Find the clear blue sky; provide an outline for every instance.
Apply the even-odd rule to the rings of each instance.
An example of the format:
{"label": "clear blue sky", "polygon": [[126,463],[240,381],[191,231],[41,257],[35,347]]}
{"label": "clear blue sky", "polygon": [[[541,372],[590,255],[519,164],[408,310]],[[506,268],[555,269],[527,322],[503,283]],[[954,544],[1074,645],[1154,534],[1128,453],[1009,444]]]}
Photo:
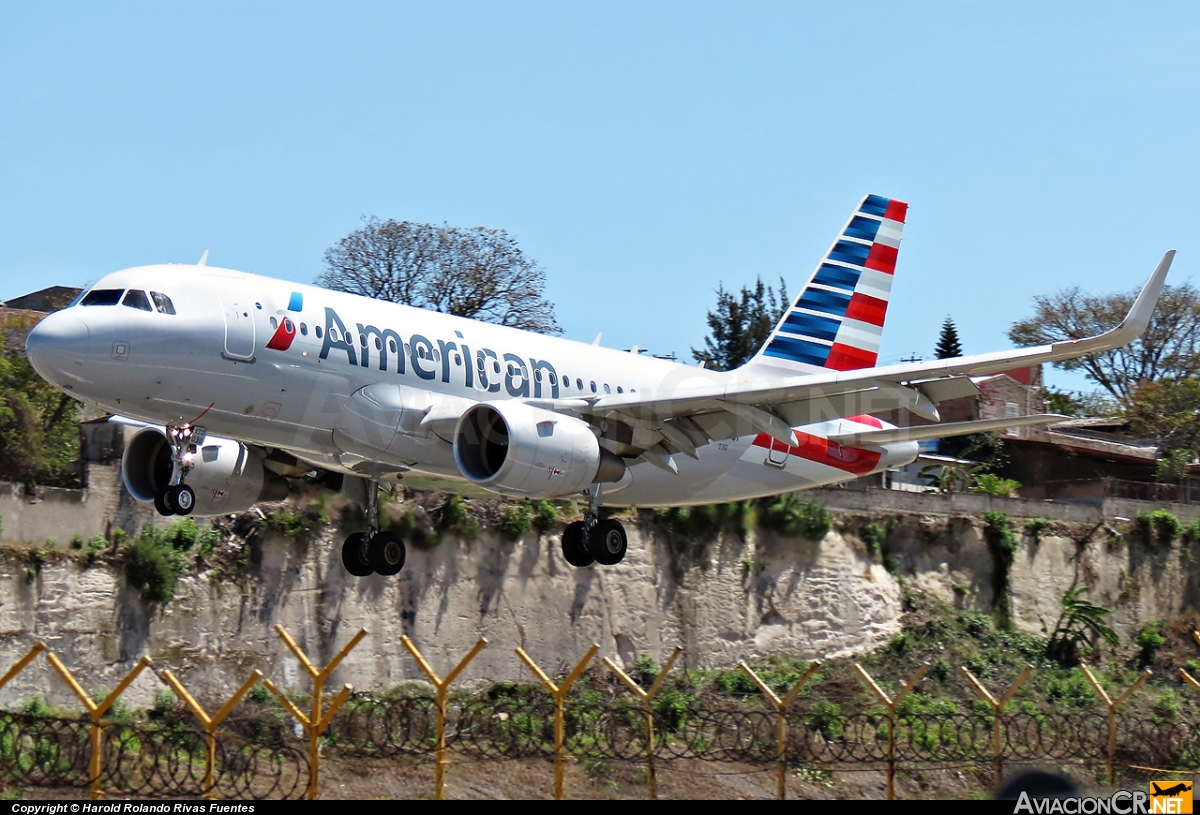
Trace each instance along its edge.
{"label": "clear blue sky", "polygon": [[1167,247],[1180,249],[1172,281],[1190,280],[1200,255],[1196,225],[1200,6],[1192,3],[701,3],[681,3],[76,3],[6,4],[0,12],[0,299],[52,284],[81,285],[115,269],[153,262],[193,262],[208,248],[212,264],[311,282],[326,247],[358,225],[360,215],[507,229],[546,270],[549,294],[568,337],[590,341],[602,329],[606,345],[687,353],[702,342],[715,288],[784,275],[793,291],[805,279],[858,199],[869,191],[911,202],[883,347],[885,362],[915,351],[929,358],[944,316],[955,318],[967,353],[1007,348],[1006,328],[1030,311],[1030,296],[1073,285],[1104,293],[1139,286]]}

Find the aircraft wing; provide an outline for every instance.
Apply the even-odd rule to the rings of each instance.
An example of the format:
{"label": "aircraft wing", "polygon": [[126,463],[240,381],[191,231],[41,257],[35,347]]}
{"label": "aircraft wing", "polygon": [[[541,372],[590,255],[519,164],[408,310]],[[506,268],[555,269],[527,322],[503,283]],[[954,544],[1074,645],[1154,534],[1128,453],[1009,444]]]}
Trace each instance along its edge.
{"label": "aircraft wing", "polygon": [[678,451],[694,457],[695,447],[713,440],[763,432],[786,444],[795,444],[792,426],[904,407],[932,421],[940,420],[936,407],[938,401],[979,392],[968,377],[992,374],[1020,367],[1075,358],[1122,347],[1141,335],[1146,329],[1176,252],[1167,251],[1119,326],[1098,336],[1030,348],[872,368],[791,375],[774,375],[748,367],[730,373],[726,381],[690,385],[665,383],[654,391],[609,395],[586,399],[544,400],[545,406],[558,410],[623,422],[642,433],[643,443],[634,446],[648,450],[660,443],[667,454]]}

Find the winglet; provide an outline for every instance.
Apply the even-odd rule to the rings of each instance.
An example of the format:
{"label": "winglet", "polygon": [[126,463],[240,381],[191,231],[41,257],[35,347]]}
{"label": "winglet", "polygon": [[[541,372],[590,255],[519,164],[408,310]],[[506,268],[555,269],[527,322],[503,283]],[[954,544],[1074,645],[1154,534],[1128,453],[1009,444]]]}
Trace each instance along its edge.
{"label": "winglet", "polygon": [[202,256],[196,265],[199,267],[203,267],[206,266],[207,261],[209,253],[209,250],[205,249]]}
{"label": "winglet", "polygon": [[1052,345],[1052,351],[1055,355],[1062,353],[1067,354],[1066,358],[1076,357],[1091,353],[1122,347],[1140,336],[1146,330],[1165,283],[1165,279],[1177,251],[1173,249],[1167,251],[1151,276],[1137,297],[1125,319],[1116,328],[1095,337],[1061,342]]}

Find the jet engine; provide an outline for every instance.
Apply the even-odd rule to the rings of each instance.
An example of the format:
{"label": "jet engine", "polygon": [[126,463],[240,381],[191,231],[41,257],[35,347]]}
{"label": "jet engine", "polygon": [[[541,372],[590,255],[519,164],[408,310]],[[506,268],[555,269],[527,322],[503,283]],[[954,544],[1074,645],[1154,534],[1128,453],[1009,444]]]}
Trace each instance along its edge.
{"label": "jet engine", "polygon": [[[259,501],[281,500],[287,496],[287,482],[280,476],[264,468],[263,459],[258,451],[234,440],[208,436],[191,457],[192,466],[185,478],[185,483],[195,491],[195,508],[191,514],[198,516],[211,516],[245,511]],[[134,498],[148,503],[167,488],[172,471],[171,449],[164,431],[154,427],[146,427],[136,433],[127,445],[121,463],[122,478],[127,489]]]}
{"label": "jet engine", "polygon": [[579,419],[517,402],[503,402],[475,404],[461,415],[453,436],[454,457],[460,472],[472,482],[501,493],[537,498],[545,498],[575,494],[594,482],[617,482],[625,473],[624,460],[600,446],[589,425]]}

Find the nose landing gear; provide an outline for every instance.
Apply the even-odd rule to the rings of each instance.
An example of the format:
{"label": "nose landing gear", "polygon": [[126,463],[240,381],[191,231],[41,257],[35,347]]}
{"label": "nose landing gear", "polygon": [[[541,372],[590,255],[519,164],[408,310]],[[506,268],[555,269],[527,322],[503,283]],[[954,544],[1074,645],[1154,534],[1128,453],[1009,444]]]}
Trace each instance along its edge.
{"label": "nose landing gear", "polygon": [[343,565],[349,574],[356,577],[366,577],[376,573],[386,577],[396,575],[402,570],[406,560],[406,547],[401,537],[393,532],[379,530],[378,513],[378,484],[374,481],[367,483],[364,507],[367,517],[367,531],[354,533],[344,540],[341,554]]}
{"label": "nose landing gear", "polygon": [[599,520],[599,511],[603,491],[601,483],[591,487],[591,502],[585,520],[568,524],[562,535],[561,546],[564,559],[571,565],[578,568],[590,566],[593,562],[608,566],[616,565],[623,560],[627,551],[627,536],[622,524],[614,519]]}
{"label": "nose landing gear", "polygon": [[190,457],[195,453],[198,446],[203,443],[206,433],[203,427],[191,427],[186,425],[181,427],[169,426],[165,428],[168,442],[171,447],[171,474],[167,486],[154,497],[154,505],[159,514],[165,516],[177,515],[184,516],[190,515],[195,508],[196,498],[194,490],[183,482],[193,465]]}

